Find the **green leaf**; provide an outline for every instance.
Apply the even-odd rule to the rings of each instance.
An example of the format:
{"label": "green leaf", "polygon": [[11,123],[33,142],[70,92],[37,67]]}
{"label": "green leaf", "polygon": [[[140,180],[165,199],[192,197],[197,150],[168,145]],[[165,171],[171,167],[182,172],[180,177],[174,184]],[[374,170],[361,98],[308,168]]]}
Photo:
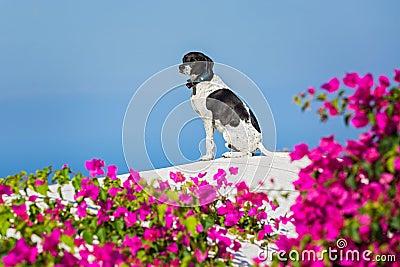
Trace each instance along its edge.
{"label": "green leaf", "polygon": [[367,112],[367,117],[370,122],[372,125],[376,125],[376,121],[375,114],[373,112],[369,112],[368,114]]}
{"label": "green leaf", "polygon": [[164,226],[165,224],[164,218],[165,216],[165,212],[167,208],[167,205],[166,204],[162,204],[157,206],[158,215],[158,219]]}
{"label": "green leaf", "polygon": [[300,246],[303,250],[305,248],[307,244],[309,244],[312,240],[311,236],[310,234],[306,234],[306,236],[305,234],[300,242]]}
{"label": "green leaf", "polygon": [[369,178],[372,178],[374,174],[374,171],[370,163],[369,163],[365,161],[361,162],[361,164],[362,168],[366,171]]}
{"label": "green leaf", "polygon": [[349,126],[349,122],[352,115],[353,114],[346,114],[344,119],[345,121],[345,125],[348,126]]}
{"label": "green leaf", "polygon": [[189,266],[189,265],[192,261],[192,256],[187,256],[185,257],[184,257],[182,261],[181,266],[185,267]]}
{"label": "green leaf", "polygon": [[395,172],[394,166],[394,162],[396,158],[397,157],[393,156],[389,158],[386,163],[387,168],[390,172],[394,174]]}
{"label": "green leaf", "polygon": [[125,225],[123,220],[122,218],[118,218],[117,220],[116,218],[115,224],[116,230],[119,232],[123,230],[124,226]]}
{"label": "green leaf", "polygon": [[170,200],[177,202],[179,199],[178,193],[170,190],[170,191],[167,192],[167,196],[168,196]]}
{"label": "green leaf", "polygon": [[93,243],[93,234],[91,230],[84,230],[82,236],[86,243],[91,244]]}
{"label": "green leaf", "polygon": [[107,194],[106,190],[101,187],[100,188],[99,199],[104,202],[104,200],[105,202],[107,198]]}
{"label": "green leaf", "polygon": [[81,188],[82,178],[83,178],[81,174],[77,174],[72,180],[72,184],[75,190],[80,190]]}
{"label": "green leaf", "polygon": [[293,97],[293,101],[296,103],[294,104],[301,105],[301,100],[299,99],[299,95],[298,97],[297,95]]}
{"label": "green leaf", "polygon": [[400,217],[396,216],[392,217],[392,221],[391,219],[390,225],[397,230],[399,230],[400,228]]}
{"label": "green leaf", "polygon": [[326,94],[322,93],[319,93],[317,96],[317,100],[321,101],[325,101],[326,99]]}
{"label": "green leaf", "polygon": [[8,220],[4,220],[6,221],[2,221],[0,225],[0,232],[3,237],[6,236],[6,233],[9,228],[10,228],[11,224]]}
{"label": "green leaf", "polygon": [[36,188],[36,192],[37,192],[44,196],[47,196],[48,186],[48,185],[46,182],[45,184],[37,186]]}
{"label": "green leaf", "polygon": [[147,260],[147,256],[145,251],[143,250],[139,250],[137,253],[136,257],[142,262],[145,262]]}
{"label": "green leaf", "polygon": [[337,110],[339,111],[339,101],[337,98],[333,100],[332,103],[332,104],[336,109]]}
{"label": "green leaf", "polygon": [[356,187],[356,179],[355,181],[356,176],[352,171],[348,176],[346,180],[346,184],[352,188],[353,189],[357,188]]}
{"label": "green leaf", "polygon": [[103,227],[102,227],[98,229],[96,234],[101,244],[105,242],[107,233],[106,234],[106,229]]}
{"label": "green leaf", "polygon": [[207,216],[203,221],[202,219],[202,223],[204,230],[207,230],[215,224],[215,223],[214,219],[210,216]]}
{"label": "green leaf", "polygon": [[303,112],[310,107],[310,101],[308,100],[306,100],[303,105],[301,109]]}
{"label": "green leaf", "polygon": [[349,225],[350,229],[350,235],[352,239],[356,242],[360,242],[361,241],[359,233],[359,229],[357,228],[359,228],[356,222],[353,222]]}
{"label": "green leaf", "polygon": [[184,224],[186,227],[187,231],[192,233],[194,235],[198,235],[198,233],[196,231],[196,226],[198,225],[198,221],[196,217],[194,216],[189,216],[189,217],[185,219]]}
{"label": "green leaf", "polygon": [[70,248],[73,249],[75,247],[74,242],[74,238],[71,236],[65,235],[61,235],[60,240],[66,245]]}

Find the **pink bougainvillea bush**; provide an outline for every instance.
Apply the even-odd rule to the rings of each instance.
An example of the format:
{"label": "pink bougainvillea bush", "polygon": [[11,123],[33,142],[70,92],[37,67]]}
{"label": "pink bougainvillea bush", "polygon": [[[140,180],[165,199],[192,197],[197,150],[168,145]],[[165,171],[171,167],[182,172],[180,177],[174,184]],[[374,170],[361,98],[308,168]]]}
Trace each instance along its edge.
{"label": "pink bougainvillea bush", "polygon": [[[219,180],[216,186],[216,191],[208,190],[212,186],[203,178],[204,174],[188,178],[181,173],[171,173],[171,179],[182,184],[179,190],[166,190],[171,187],[167,181],[159,181],[159,188],[153,188],[151,194],[142,190],[147,187],[146,182],[133,170],[124,182],[116,177],[117,167],[112,165],[106,167],[104,161],[97,159],[85,162],[91,175],[73,174],[67,164],[57,171],[47,168],[38,171],[34,174],[20,173],[0,180],[0,256],[4,266],[23,266],[27,265],[42,266],[189,266],[229,266],[233,264],[234,253],[240,249],[242,240],[259,241],[259,246],[264,245],[276,238],[277,224],[268,225],[266,210],[276,206],[264,193],[252,193],[243,181],[235,185],[227,183],[226,176],[237,174],[237,168],[231,167],[228,173],[221,169],[213,176]],[[75,202],[62,200],[48,193],[51,188],[48,180],[63,185],[72,181]],[[218,195],[219,189],[229,186],[234,189],[229,197]],[[195,196],[205,192],[207,203],[193,203]],[[164,192],[168,192],[169,199],[173,199],[176,205],[168,205],[161,201]],[[58,186],[58,195],[62,197],[62,190]],[[97,179],[97,175],[107,176],[103,179]]]}
{"label": "pink bougainvillea bush", "polygon": [[[400,266],[400,139],[399,135],[400,125],[400,70],[395,70],[395,76],[392,84],[387,76],[380,76],[375,80],[370,73],[363,76],[356,73],[347,73],[341,82],[337,77],[322,85],[319,93],[313,88],[295,97],[295,101],[305,110],[311,108],[313,102],[323,103],[317,108],[323,122],[330,117],[343,116],[346,124],[364,131],[357,140],[349,140],[343,145],[336,141],[333,135],[321,139],[318,147],[310,148],[304,143],[297,145],[290,156],[293,161],[308,157],[311,163],[300,171],[298,180],[294,184],[300,194],[291,208],[298,237],[290,239],[284,236],[280,237],[277,243],[279,249],[285,251],[286,255],[275,256],[274,264],[313,266]],[[310,251],[316,252],[316,258],[312,255]],[[341,83],[347,88],[341,89]]]}

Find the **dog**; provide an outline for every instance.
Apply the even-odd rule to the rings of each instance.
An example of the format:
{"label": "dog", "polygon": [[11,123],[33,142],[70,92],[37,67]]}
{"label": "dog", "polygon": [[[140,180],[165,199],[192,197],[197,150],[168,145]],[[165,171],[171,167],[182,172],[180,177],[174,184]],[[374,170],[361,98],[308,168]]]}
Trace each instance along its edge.
{"label": "dog", "polygon": [[233,93],[233,92],[213,70],[214,63],[209,57],[200,52],[189,52],[183,57],[181,66],[179,64],[179,72],[184,75],[190,77],[187,81],[186,86],[193,91],[190,98],[193,109],[203,121],[206,134],[206,154],[199,159],[203,161],[214,159],[215,154],[214,129],[222,133],[226,147],[231,151],[223,153],[222,157],[229,158],[235,158],[247,156],[253,156],[254,151],[259,150],[266,155],[271,153],[263,146],[261,130],[257,120],[254,114],[242,100]]}

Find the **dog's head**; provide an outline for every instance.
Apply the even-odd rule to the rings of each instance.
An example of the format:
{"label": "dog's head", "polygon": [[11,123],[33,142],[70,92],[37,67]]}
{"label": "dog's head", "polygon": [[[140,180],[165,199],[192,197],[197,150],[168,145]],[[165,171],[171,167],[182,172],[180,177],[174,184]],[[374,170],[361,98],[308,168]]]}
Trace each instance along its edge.
{"label": "dog's head", "polygon": [[182,60],[183,64],[179,65],[179,72],[187,76],[190,76],[193,80],[197,78],[197,77],[206,73],[211,74],[213,73],[212,69],[214,64],[212,60],[207,56],[200,52],[189,52],[184,56]]}

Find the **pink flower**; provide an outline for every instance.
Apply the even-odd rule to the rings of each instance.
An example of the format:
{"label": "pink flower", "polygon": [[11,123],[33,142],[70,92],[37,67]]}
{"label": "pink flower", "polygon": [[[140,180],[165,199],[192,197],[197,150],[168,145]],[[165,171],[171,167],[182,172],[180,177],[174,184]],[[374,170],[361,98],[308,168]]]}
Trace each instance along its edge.
{"label": "pink flower", "polygon": [[360,215],[358,219],[359,223],[363,225],[367,225],[371,223],[371,217],[369,215],[363,214],[361,215]]}
{"label": "pink flower", "polygon": [[27,208],[25,203],[18,205],[12,205],[12,209],[15,214],[23,220],[27,220],[28,219]]}
{"label": "pink flower", "polygon": [[396,171],[400,171],[400,157],[397,157],[394,162],[394,168]]}
{"label": "pink flower", "polygon": [[137,183],[141,180],[140,174],[139,172],[134,170],[130,168],[129,173],[130,171],[130,175],[129,178],[133,179],[134,182]]}
{"label": "pink flower", "polygon": [[5,194],[9,196],[9,195],[13,194],[13,192],[10,186],[6,185],[0,184],[0,195],[1,195]]}
{"label": "pink flower", "polygon": [[135,212],[129,212],[129,210],[124,218],[124,222],[125,221],[127,227],[130,227],[134,225],[137,220],[137,213]]}
{"label": "pink flower", "polygon": [[229,170],[230,174],[233,175],[237,175],[238,173],[238,167],[230,167]]}
{"label": "pink flower", "polygon": [[[109,267],[114,266],[118,266],[124,262],[124,257],[115,248],[115,244],[110,242],[108,242],[102,246],[98,245],[94,245],[93,248],[93,256],[96,258],[92,261],[95,263],[104,263],[101,265],[97,265],[95,264],[94,266],[105,266]],[[94,265],[85,265],[88,266],[92,266]]]}
{"label": "pink flower", "polygon": [[69,168],[69,165],[67,164],[63,164],[62,167],[62,169],[67,168]]}
{"label": "pink flower", "polygon": [[163,191],[167,189],[170,189],[170,185],[168,180],[164,181],[160,180],[158,180],[159,188],[159,190]]}
{"label": "pink flower", "polygon": [[237,224],[241,217],[239,212],[236,211],[236,212],[229,213],[225,215],[225,219],[224,224],[229,227],[230,227]]}
{"label": "pink flower", "polygon": [[373,182],[369,184],[364,186],[362,190],[362,193],[365,198],[368,199],[375,201],[377,201],[380,195],[383,194],[384,190],[383,186],[380,184],[376,182]]}
{"label": "pink flower", "polygon": [[367,74],[359,80],[359,84],[358,82],[359,88],[369,89],[373,86],[374,82],[372,74],[369,73]]}
{"label": "pink flower", "polygon": [[86,163],[85,164],[86,169],[90,171],[90,175],[93,177],[104,174],[104,170],[102,169],[105,165],[104,161],[99,159],[93,159],[89,161],[84,162]]}
{"label": "pink flower", "polygon": [[276,204],[272,201],[269,202],[269,203],[271,207],[271,208],[274,212],[279,206],[280,205],[274,205]]}
{"label": "pink flower", "polygon": [[65,228],[64,230],[64,234],[68,235],[69,236],[73,236],[76,232],[75,228],[72,225],[72,219],[69,220],[65,222],[64,223]]}
{"label": "pink flower", "polygon": [[124,241],[123,240],[123,245],[128,246],[132,255],[136,255],[137,251],[141,249],[142,245],[142,242],[140,238],[136,236],[134,236],[131,238],[130,239],[128,235],[126,235]]}
{"label": "pink flower", "polygon": [[394,72],[395,70],[395,75],[394,79],[395,81],[400,83],[400,69],[395,69]]}
{"label": "pink flower", "polygon": [[170,173],[170,177],[175,183],[184,182],[186,179],[184,175],[180,172],[175,172],[177,173],[171,172]]}
{"label": "pink flower", "polygon": [[43,180],[37,179],[35,182],[35,186],[37,187],[41,185],[44,185],[45,183],[45,181]]}
{"label": "pink flower", "polygon": [[202,178],[208,173],[206,172],[202,173],[200,173],[198,174],[198,178]]}
{"label": "pink flower", "polygon": [[289,154],[291,161],[298,160],[302,158],[309,153],[308,147],[305,143],[301,143],[301,144],[294,146],[294,148],[295,150]]}
{"label": "pink flower", "polygon": [[326,90],[331,93],[337,91],[340,85],[340,81],[336,78],[331,79],[328,83],[323,84],[321,87],[322,88]]}
{"label": "pink flower", "polygon": [[80,197],[88,197],[92,199],[93,200],[97,200],[99,193],[100,190],[98,186],[94,185],[90,178],[83,178],[81,184],[82,182],[82,187],[80,191],[75,195],[75,200],[79,198]]}
{"label": "pink flower", "polygon": [[365,126],[369,123],[369,121],[365,113],[363,112],[359,112],[351,119],[351,123],[357,128],[361,128]]}
{"label": "pink flower", "polygon": [[358,83],[359,79],[359,75],[356,73],[347,73],[344,79],[343,78],[343,83],[347,86],[351,88],[355,88]]}
{"label": "pink flower", "polygon": [[199,233],[203,232],[204,229],[202,224],[200,222],[196,227],[196,231]]}
{"label": "pink flower", "polygon": [[78,206],[77,211],[77,215],[82,218],[86,216],[86,212],[87,204],[85,200],[83,200]]}
{"label": "pink flower", "polygon": [[223,205],[218,208],[217,209],[217,213],[220,215],[222,215],[233,212],[235,209],[230,200],[227,200],[225,206]]}
{"label": "pink flower", "polygon": [[185,235],[183,235],[181,241],[182,244],[186,247],[190,247],[190,242],[189,238]]}
{"label": "pink flower", "polygon": [[141,220],[145,220],[148,214],[149,215],[151,213],[151,209],[150,206],[145,205],[147,206],[142,206],[140,210],[139,208],[139,217]]}
{"label": "pink flower", "polygon": [[208,204],[209,203],[215,200],[216,196],[216,190],[213,186],[209,185],[202,185],[204,186],[200,186],[196,193],[197,196],[199,200],[200,205]]}
{"label": "pink flower", "polygon": [[218,169],[218,171],[215,175],[214,173],[213,179],[216,180],[224,179],[226,175],[226,174],[225,170],[221,169]]}
{"label": "pink flower", "polygon": [[183,193],[179,195],[179,201],[183,203],[188,205],[189,204],[192,202],[193,198],[190,194]]}
{"label": "pink flower", "polygon": [[249,191],[249,186],[248,188],[247,184],[243,181],[238,183],[234,186],[237,188],[238,193],[240,192],[244,192],[248,191],[247,192]]}
{"label": "pink flower", "polygon": [[373,147],[366,150],[363,155],[364,155],[365,160],[369,163],[373,163],[374,162],[380,158],[380,155],[377,149]]}
{"label": "pink flower", "polygon": [[324,106],[328,109],[331,116],[336,116],[338,114],[338,110],[336,108],[332,103],[333,102],[327,101],[325,101],[324,104]]}
{"label": "pink flower", "polygon": [[311,88],[307,88],[309,89],[307,90],[310,95],[314,95],[315,93],[315,89],[313,87],[309,87]]}
{"label": "pink flower", "polygon": [[32,202],[35,202],[37,200],[38,196],[34,195],[30,195],[32,196],[29,196],[28,200]]}
{"label": "pink flower", "polygon": [[174,242],[170,244],[166,247],[166,250],[174,254],[177,254],[178,252],[178,247],[176,243],[177,242]]}
{"label": "pink flower", "polygon": [[389,119],[385,112],[378,112],[376,115],[376,121],[379,131],[381,134],[385,133],[385,130],[387,126]]}
{"label": "pink flower", "polygon": [[150,229],[146,228],[143,235],[143,238],[148,241],[153,242],[157,240],[159,238],[160,234],[158,230],[154,229]]}
{"label": "pink flower", "polygon": [[[383,86],[377,86],[374,91],[373,94],[374,97],[377,98],[382,98],[386,93],[386,88]],[[378,103],[380,103],[379,101]],[[383,105],[383,102],[382,103]]]}
{"label": "pink flower", "polygon": [[78,265],[78,260],[74,255],[69,252],[65,250],[64,249],[63,254],[64,254],[61,260],[62,265],[61,263],[59,266],[55,265],[55,267],[73,267]]}
{"label": "pink flower", "polygon": [[266,234],[269,234],[273,232],[273,230],[271,226],[266,224],[265,224],[262,230],[257,233],[257,240],[259,241],[263,239]]}
{"label": "pink flower", "polygon": [[111,180],[115,180],[118,178],[116,177],[118,169],[117,166],[113,165],[109,165],[107,168],[108,172],[107,170],[107,176],[110,177]]}
{"label": "pink flower", "polygon": [[267,219],[267,213],[264,211],[260,211],[257,215],[257,220],[263,220]]}
{"label": "pink flower", "polygon": [[110,196],[114,197],[116,196],[118,192],[122,191],[122,190],[121,188],[111,187],[108,191],[108,192],[110,195]]}
{"label": "pink flower", "polygon": [[58,255],[58,250],[57,252],[58,245],[60,241],[60,237],[61,233],[60,229],[57,228],[53,230],[53,232],[49,235],[44,235],[44,237],[43,250],[52,253],[50,254],[54,257]]}
{"label": "pink flower", "polygon": [[251,208],[250,208],[248,212],[248,216],[253,216],[257,215],[258,210],[256,210],[258,209],[253,207]]}
{"label": "pink flower", "polygon": [[41,213],[39,213],[36,218],[38,222],[43,222],[44,220],[43,214]]}
{"label": "pink flower", "polygon": [[383,87],[388,87],[390,84],[389,80],[387,76],[382,75],[380,76],[379,77],[379,81],[380,85],[385,86]]}
{"label": "pink flower", "polygon": [[114,211],[113,215],[115,218],[124,217],[125,217],[125,216],[128,212],[128,210],[124,207],[120,206]]}
{"label": "pink flower", "polygon": [[207,259],[208,255],[208,253],[207,249],[204,253],[204,254],[198,249],[196,248],[195,252],[194,254],[198,262],[203,262]]}
{"label": "pink flower", "polygon": [[30,263],[30,264],[34,263],[38,254],[38,250],[37,247],[31,247],[26,243],[25,239],[22,238],[17,240],[15,246],[6,256],[2,258],[3,263],[7,266],[13,266],[24,263]]}
{"label": "pink flower", "polygon": [[370,226],[368,225],[362,225],[361,227],[360,225],[359,231],[360,235],[363,240],[367,240],[369,239],[370,231]]}

